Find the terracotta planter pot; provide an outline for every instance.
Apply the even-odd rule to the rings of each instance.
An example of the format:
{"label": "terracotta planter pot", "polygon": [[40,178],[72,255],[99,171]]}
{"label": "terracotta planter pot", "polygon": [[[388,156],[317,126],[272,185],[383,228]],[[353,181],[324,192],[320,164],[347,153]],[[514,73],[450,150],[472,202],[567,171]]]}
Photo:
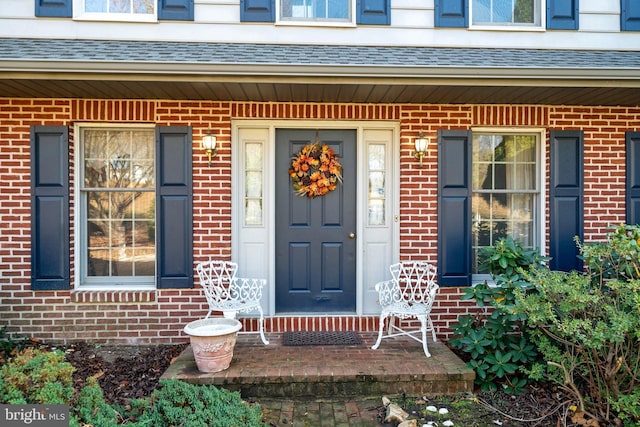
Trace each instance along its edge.
{"label": "terracotta planter pot", "polygon": [[242,324],[236,319],[216,318],[209,318],[191,322],[185,326],[184,332],[189,335],[196,363],[199,371],[206,373],[218,372],[228,368],[232,359],[234,347],[236,342],[237,332],[242,328]]}

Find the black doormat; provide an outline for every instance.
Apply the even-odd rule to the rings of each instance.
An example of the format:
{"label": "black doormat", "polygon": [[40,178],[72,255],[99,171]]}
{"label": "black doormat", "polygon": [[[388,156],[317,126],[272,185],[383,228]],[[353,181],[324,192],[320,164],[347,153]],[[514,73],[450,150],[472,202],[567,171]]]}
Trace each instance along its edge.
{"label": "black doormat", "polygon": [[290,332],[285,332],[283,336],[283,346],[307,346],[330,345],[356,345],[363,344],[358,334],[353,331],[294,331]]}

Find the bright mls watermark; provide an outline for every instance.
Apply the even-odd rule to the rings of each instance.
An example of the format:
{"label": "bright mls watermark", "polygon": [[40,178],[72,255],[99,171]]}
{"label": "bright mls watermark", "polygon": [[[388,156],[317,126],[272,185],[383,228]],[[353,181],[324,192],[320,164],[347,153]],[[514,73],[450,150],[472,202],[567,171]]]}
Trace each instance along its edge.
{"label": "bright mls watermark", "polygon": [[3,427],[28,426],[69,427],[69,405],[28,405],[0,405],[0,425]]}

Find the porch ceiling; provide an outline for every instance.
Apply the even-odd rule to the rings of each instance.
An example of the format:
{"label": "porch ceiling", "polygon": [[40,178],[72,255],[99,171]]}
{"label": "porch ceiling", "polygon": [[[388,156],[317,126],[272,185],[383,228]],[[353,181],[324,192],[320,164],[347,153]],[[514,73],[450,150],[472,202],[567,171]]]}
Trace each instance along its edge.
{"label": "porch ceiling", "polygon": [[579,87],[553,86],[546,84],[542,86],[530,86],[507,82],[491,85],[489,81],[481,85],[459,84],[447,84],[436,82],[404,82],[399,79],[393,82],[375,82],[365,79],[360,82],[297,82],[293,79],[280,82],[242,81],[205,81],[201,78],[186,79],[147,80],[142,76],[135,80],[129,76],[125,79],[107,76],[103,79],[81,77],[60,79],[47,77],[9,78],[0,75],[0,96],[9,97],[46,98],[141,99],[288,102],[428,103],[522,104],[633,106],[640,106],[640,87],[615,86],[610,82],[605,86],[584,85]]}
{"label": "porch ceiling", "polygon": [[403,103],[462,103],[636,106],[640,105],[640,51],[573,51],[530,49],[480,49],[456,48],[232,44],[124,41],[24,39],[0,39],[0,97],[210,100],[217,101]]}

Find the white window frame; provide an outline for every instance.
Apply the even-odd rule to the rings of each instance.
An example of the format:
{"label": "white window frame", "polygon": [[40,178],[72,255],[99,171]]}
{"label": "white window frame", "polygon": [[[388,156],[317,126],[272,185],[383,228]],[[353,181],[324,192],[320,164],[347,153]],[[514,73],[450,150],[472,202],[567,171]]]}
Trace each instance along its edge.
{"label": "white window frame", "polygon": [[[75,167],[73,172],[74,184],[74,204],[75,208],[74,221],[74,250],[75,256],[73,261],[74,267],[74,281],[77,290],[109,290],[113,291],[142,290],[155,290],[157,282],[157,240],[158,236],[156,232],[156,267],[151,281],[146,276],[122,281],[115,277],[107,279],[87,280],[87,266],[84,262],[87,257],[87,245],[86,238],[88,234],[87,227],[87,215],[82,188],[84,173],[83,162],[84,156],[82,140],[83,130],[88,129],[104,128],[102,129],[155,130],[155,124],[90,123],[75,123],[74,128],[74,139]],[[156,227],[159,221],[156,216]]]}
{"label": "white window frame", "polygon": [[473,24],[473,4],[474,0],[469,0],[469,28],[479,30],[491,30],[514,31],[544,31],[546,26],[546,0],[533,0],[539,2],[539,24],[513,23],[492,23]]}
{"label": "white window frame", "polygon": [[[473,143],[473,134],[492,134],[525,135],[535,134],[538,142],[536,157],[537,175],[538,202],[534,208],[535,222],[536,231],[533,236],[534,240],[534,248],[538,248],[541,255],[546,255],[546,249],[545,241],[546,231],[545,209],[546,205],[546,183],[545,179],[547,174],[546,155],[547,150],[546,129],[542,128],[506,127],[480,127],[476,128],[472,128],[472,145]],[[495,284],[490,274],[474,274],[472,276],[472,286],[485,282],[493,286]],[[473,188],[471,188],[471,197],[473,197]],[[468,172],[472,174],[472,170]]]}
{"label": "white window frame", "polygon": [[151,14],[119,13],[101,13],[85,12],[85,0],[73,0],[73,20],[101,21],[130,22],[143,22],[154,23],[158,22],[157,15],[158,17],[158,2],[155,0],[155,13]]}
{"label": "white window frame", "polygon": [[350,20],[339,20],[320,18],[282,18],[282,0],[276,0],[275,3],[276,21],[276,25],[303,26],[341,27],[356,27],[356,0],[350,0]]}

